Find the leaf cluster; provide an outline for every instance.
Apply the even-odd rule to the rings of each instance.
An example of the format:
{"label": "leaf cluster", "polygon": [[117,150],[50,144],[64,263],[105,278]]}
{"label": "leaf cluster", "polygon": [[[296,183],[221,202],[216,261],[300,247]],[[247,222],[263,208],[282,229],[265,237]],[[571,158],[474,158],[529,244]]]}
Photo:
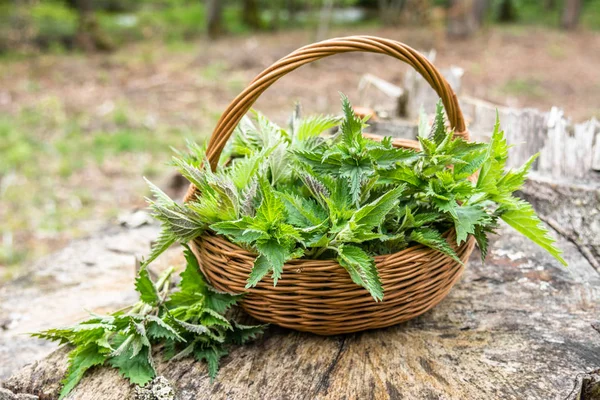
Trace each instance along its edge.
{"label": "leaf cluster", "polygon": [[141,269],[135,282],[135,287],[140,296],[140,301],[132,306],[108,315],[92,315],[88,320],[67,328],[54,329],[32,334],[36,337],[73,345],[69,357],[69,365],[60,395],[61,400],[74,388],[88,370],[94,366],[107,365],[115,368],[133,384],[144,385],[156,376],[152,349],[160,345],[167,359],[177,359],[190,356],[200,361],[206,361],[211,379],[217,375],[219,359],[227,354],[230,344],[242,344],[262,334],[264,326],[246,326],[226,317],[226,313],[230,307],[236,304],[240,296],[217,291],[209,285],[201,275],[197,261],[187,246],[184,252],[187,265],[175,290],[171,292],[173,268],[167,269],[154,283],[145,267]]}
{"label": "leaf cluster", "polygon": [[498,220],[502,219],[564,263],[551,237],[529,204],[512,195],[522,186],[535,156],[518,170],[506,170],[508,146],[497,121],[490,143],[471,143],[455,137],[446,127],[442,105],[438,104],[433,127],[428,131],[426,122],[420,124],[419,140],[421,152],[394,147],[390,137],[377,142],[362,136],[367,121],[356,116],[348,99],[342,95],[343,118],[324,116],[302,118],[297,111],[293,114],[289,129],[283,129],[258,113],[241,120],[216,172],[189,160],[200,160],[205,156],[197,146],[193,157],[174,157],[173,164],[198,188],[197,195],[186,204],[180,205],[152,186],[155,197],[151,204],[157,218],[163,222],[163,232],[150,260],[175,241],[185,242],[207,230],[255,252],[257,257],[246,287],[253,287],[269,274],[275,286],[282,276],[284,264],[294,258],[335,259],[347,270],[353,281],[367,289],[376,300],[383,300],[384,293],[373,256],[396,252],[416,243],[433,248],[460,262],[454,249],[471,235],[475,236],[484,258],[488,247],[487,235],[497,227]]}

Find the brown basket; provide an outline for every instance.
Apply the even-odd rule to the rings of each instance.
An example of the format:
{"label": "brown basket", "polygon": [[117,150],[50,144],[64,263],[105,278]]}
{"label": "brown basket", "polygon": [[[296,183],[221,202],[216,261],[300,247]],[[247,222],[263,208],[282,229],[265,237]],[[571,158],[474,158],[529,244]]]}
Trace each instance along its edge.
{"label": "brown basket", "polygon": [[[298,330],[324,335],[331,335],[389,326],[411,319],[429,310],[446,296],[463,271],[463,266],[446,255],[422,245],[410,247],[398,253],[374,257],[384,289],[384,300],[376,303],[366,290],[353,282],[345,269],[334,260],[316,260],[302,259],[292,260],[284,266],[282,275],[276,286],[267,277],[252,289],[244,289],[256,255],[230,242],[223,237],[207,233],[190,244],[207,279],[219,290],[236,293],[247,293],[241,304],[250,315],[262,321]],[[357,51],[387,54],[409,64],[425,78],[442,99],[450,123],[458,135],[468,140],[469,136],[455,94],[437,69],[423,56],[415,50],[399,42],[370,36],[353,36],[325,41],[303,47],[282,58],[257,76],[243,92],[235,98],[222,115],[208,144],[207,156],[212,168],[216,168],[220,154],[235,127],[259,96],[272,84],[287,73],[305,64],[334,54]],[[455,232],[451,230],[445,235],[462,261],[466,263],[474,247],[474,239],[471,235],[462,245],[456,247]],[[394,144],[399,147],[418,148],[417,141],[398,139]],[[196,188],[191,184],[185,199],[193,197]]]}

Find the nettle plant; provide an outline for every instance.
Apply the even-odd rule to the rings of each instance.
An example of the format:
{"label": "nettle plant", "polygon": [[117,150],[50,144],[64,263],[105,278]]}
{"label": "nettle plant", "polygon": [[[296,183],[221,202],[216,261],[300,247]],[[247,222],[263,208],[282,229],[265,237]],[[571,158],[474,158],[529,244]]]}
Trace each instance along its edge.
{"label": "nettle plant", "polygon": [[92,314],[89,319],[71,327],[47,330],[32,335],[43,339],[71,344],[72,348],[69,355],[69,366],[65,376],[59,399],[64,398],[72,391],[90,368],[105,365],[115,368],[132,383],[143,386],[156,376],[153,349],[162,348],[163,357],[169,361],[190,357],[206,362],[211,380],[217,375],[220,358],[226,356],[230,346],[243,344],[263,333],[264,325],[251,326],[240,324],[228,316],[228,310],[238,302],[241,296],[217,291],[203,279],[197,260],[185,245],[184,254],[187,264],[177,285],[173,288],[173,268],[168,268],[154,282],[145,266],[141,269],[135,282],[135,288],[141,298],[137,303],[109,315]]}
{"label": "nettle plant", "polygon": [[[282,275],[284,263],[295,258],[336,259],[348,272],[353,281],[367,289],[377,302],[385,297],[373,256],[397,252],[415,243],[431,247],[461,262],[449,242],[450,238],[459,244],[474,235],[484,259],[488,248],[488,234],[494,231],[500,218],[539,245],[564,264],[560,251],[529,203],[512,195],[522,186],[536,155],[518,170],[506,170],[508,146],[497,120],[490,143],[472,143],[456,137],[445,127],[443,105],[438,104],[433,126],[429,132],[425,120],[420,121],[418,138],[422,152],[394,147],[390,137],[377,141],[363,137],[362,133],[367,121],[356,116],[348,99],[342,95],[343,118],[321,116],[302,118],[295,112],[286,131],[258,113],[254,113],[254,122],[246,116],[236,129],[232,141],[222,154],[217,171],[211,171],[200,147],[191,145],[191,155],[174,156],[173,163],[185,177],[197,187],[197,195],[183,205],[175,202],[150,183],[156,199],[150,202],[155,217],[163,223],[160,237],[149,258],[149,262],[175,242],[185,243],[207,232],[224,236],[244,248],[254,251],[258,255],[245,287],[252,288],[269,273],[275,286]],[[329,136],[320,135],[337,127],[337,133]]]}
{"label": "nettle plant", "polygon": [[[164,357],[176,359],[191,356],[207,362],[210,377],[216,377],[219,361],[233,344],[242,344],[262,333],[264,326],[245,326],[228,317],[227,312],[242,296],[218,292],[208,284],[202,275],[196,258],[185,244],[203,234],[218,234],[258,254],[246,286],[250,289],[270,273],[275,286],[282,275],[284,263],[295,258],[336,259],[356,284],[363,286],[378,302],[385,297],[373,256],[394,253],[417,243],[433,248],[460,262],[451,242],[461,243],[473,234],[485,259],[488,247],[487,235],[495,230],[500,218],[542,247],[564,264],[561,254],[529,203],[512,195],[522,186],[536,155],[518,170],[505,170],[508,147],[497,121],[489,144],[465,142],[445,128],[443,107],[438,104],[433,127],[428,131],[424,117],[419,126],[420,151],[395,148],[390,137],[376,142],[361,135],[367,120],[357,118],[346,96],[342,96],[343,117],[319,116],[303,118],[295,111],[288,130],[284,130],[258,113],[241,121],[215,172],[210,171],[203,147],[191,143],[189,154],[178,153],[171,163],[198,188],[194,197],[183,205],[173,200],[149,182],[155,199],[149,201],[155,217],[162,222],[162,230],[135,282],[141,300],[134,305],[106,316],[92,315],[90,319],[71,327],[45,331],[33,335],[73,346],[61,396],[65,397],[92,367],[107,364],[116,368],[133,383],[143,386],[156,375],[152,349],[162,345]],[[175,242],[183,243],[187,265],[175,290],[171,291],[173,269],[168,269],[154,282],[146,267]],[[321,135],[334,129],[338,131],[332,135]]]}

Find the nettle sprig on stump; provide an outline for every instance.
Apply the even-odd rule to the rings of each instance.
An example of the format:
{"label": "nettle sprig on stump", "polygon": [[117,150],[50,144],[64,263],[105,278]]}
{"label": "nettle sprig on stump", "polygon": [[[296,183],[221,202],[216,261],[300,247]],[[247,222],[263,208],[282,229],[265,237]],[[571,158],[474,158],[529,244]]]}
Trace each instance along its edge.
{"label": "nettle sprig on stump", "polygon": [[[342,95],[343,118],[324,116],[302,118],[295,112],[288,130],[281,128],[259,113],[254,113],[254,121],[246,116],[236,129],[232,142],[223,153],[217,171],[210,171],[201,147],[192,146],[192,155],[174,157],[173,163],[185,177],[197,187],[196,195],[186,204],[178,204],[151,184],[156,199],[150,202],[155,216],[164,223],[161,238],[149,259],[154,258],[174,242],[186,242],[208,230],[257,253],[257,257],[246,287],[253,287],[269,273],[275,286],[282,275],[284,263],[295,258],[336,259],[348,272],[353,281],[368,290],[377,302],[385,297],[373,256],[397,252],[415,243],[433,248],[460,262],[448,239],[447,231],[454,230],[457,244],[463,243],[470,234],[474,236],[485,259],[488,246],[487,235],[495,230],[500,218],[542,247],[564,264],[555,243],[529,203],[512,195],[521,187],[536,155],[518,170],[506,170],[508,146],[497,121],[489,144],[466,142],[446,129],[442,104],[438,104],[432,129],[427,131],[425,122],[419,125],[420,151],[395,148],[390,137],[377,142],[362,136],[366,121],[356,116],[347,98]],[[335,127],[338,131],[333,135],[320,135]]]}
{"label": "nettle sprig on stump", "polygon": [[89,369],[95,366],[108,365],[115,368],[132,383],[143,386],[156,376],[153,355],[153,348],[161,346],[163,355],[166,359],[177,359],[191,357],[207,362],[210,378],[217,377],[219,359],[228,354],[228,348],[233,344],[240,345],[263,333],[264,325],[246,326],[226,317],[226,313],[241,297],[217,291],[206,283],[200,272],[197,260],[187,247],[184,251],[187,264],[180,281],[173,292],[171,279],[174,269],[170,268],[164,271],[154,283],[146,267],[142,268],[135,282],[135,287],[141,300],[132,306],[108,315],[91,315],[90,319],[71,327],[49,330],[33,334],[33,336],[74,346],[69,355],[69,365],[60,395],[61,399],[71,392]]}

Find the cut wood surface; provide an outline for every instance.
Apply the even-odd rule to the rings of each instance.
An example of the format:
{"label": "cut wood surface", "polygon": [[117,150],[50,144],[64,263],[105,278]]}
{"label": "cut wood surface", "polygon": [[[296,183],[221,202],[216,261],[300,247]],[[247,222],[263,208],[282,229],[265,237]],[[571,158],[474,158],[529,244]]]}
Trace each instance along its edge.
{"label": "cut wood surface", "polygon": [[[323,337],[272,327],[263,338],[251,344],[233,349],[222,362],[218,378],[211,384],[204,364],[190,360],[157,363],[157,371],[169,382],[176,396],[162,398],[195,399],[550,399],[576,398],[587,375],[600,367],[600,332],[594,328],[600,309],[600,275],[572,243],[560,237],[559,243],[570,266],[566,270],[540,249],[512,231],[502,228],[499,236],[494,236],[488,261],[483,266],[475,251],[462,279],[445,300],[431,311],[412,321],[390,328],[342,336]],[[2,383],[7,392],[38,395],[40,399],[55,399],[60,387],[59,382],[65,370],[67,349],[62,348],[16,372]],[[110,368],[96,368],[84,378],[68,399],[88,400],[159,399],[151,390],[137,390]],[[102,249],[111,243],[136,243],[139,250],[150,241],[149,228],[119,231],[100,239],[80,242],[98,249],[95,270],[102,270]],[[68,295],[71,288],[56,284],[50,293],[40,293],[38,308],[61,293]],[[84,292],[71,292],[69,311],[91,305]],[[130,293],[128,283],[114,292],[116,304],[123,301],[118,292]],[[53,318],[38,313],[42,326],[46,328]],[[71,267],[68,260],[56,257],[65,271]],[[27,329],[35,329],[31,321]]]}

